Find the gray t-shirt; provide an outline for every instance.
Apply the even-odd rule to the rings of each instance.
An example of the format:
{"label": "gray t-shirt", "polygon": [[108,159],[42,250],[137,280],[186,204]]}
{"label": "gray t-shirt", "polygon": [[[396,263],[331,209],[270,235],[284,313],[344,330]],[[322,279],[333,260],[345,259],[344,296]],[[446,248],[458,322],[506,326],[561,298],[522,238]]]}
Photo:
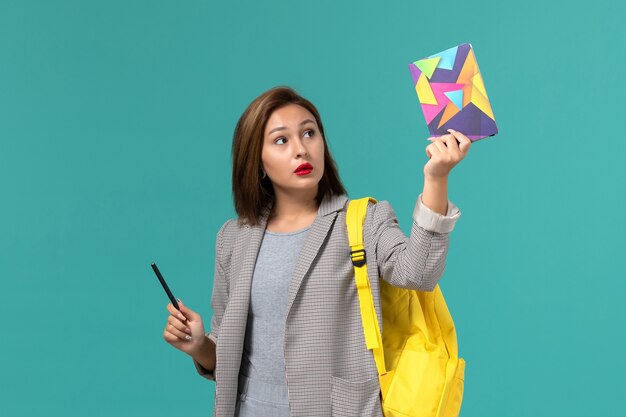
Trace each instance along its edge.
{"label": "gray t-shirt", "polygon": [[258,255],[252,280],[251,292],[242,363],[240,373],[252,379],[261,380],[272,384],[283,385],[287,384],[285,372],[284,347],[285,320],[289,285],[302,245],[310,227],[287,233],[265,232]]}

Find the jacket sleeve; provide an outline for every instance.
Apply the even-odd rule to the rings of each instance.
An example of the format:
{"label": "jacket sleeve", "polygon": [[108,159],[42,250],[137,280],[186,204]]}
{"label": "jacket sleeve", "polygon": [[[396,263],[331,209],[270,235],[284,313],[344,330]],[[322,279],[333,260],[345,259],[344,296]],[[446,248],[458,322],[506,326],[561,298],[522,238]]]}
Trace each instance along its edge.
{"label": "jacket sleeve", "polygon": [[[205,335],[217,345],[217,340],[219,333],[220,324],[228,301],[229,294],[224,265],[224,232],[230,220],[221,227],[217,235],[216,242],[216,248],[214,280],[211,301],[213,312],[210,327],[210,331]],[[214,371],[210,371],[206,369],[199,363],[195,360],[192,360],[198,373],[202,376],[210,380],[215,380],[215,376]]]}
{"label": "jacket sleeve", "polygon": [[400,228],[394,210],[387,201],[382,201],[377,204],[370,204],[366,217],[364,234],[366,238],[369,231],[376,255],[379,276],[392,285],[399,287],[424,291],[433,291],[444,272],[449,245],[449,235],[461,214],[459,210],[452,202],[448,200],[448,210],[445,216],[437,213],[425,206],[422,202],[420,194],[417,200],[413,214],[413,222],[409,239]]}

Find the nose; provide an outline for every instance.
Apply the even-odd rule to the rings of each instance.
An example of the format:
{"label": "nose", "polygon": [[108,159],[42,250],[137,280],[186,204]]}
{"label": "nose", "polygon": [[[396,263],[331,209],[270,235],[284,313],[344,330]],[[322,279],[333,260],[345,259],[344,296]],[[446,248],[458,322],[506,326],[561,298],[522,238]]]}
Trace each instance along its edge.
{"label": "nose", "polygon": [[298,139],[293,142],[295,147],[296,157],[297,158],[304,157],[302,156],[308,155],[308,152],[305,145],[304,144],[301,139]]}

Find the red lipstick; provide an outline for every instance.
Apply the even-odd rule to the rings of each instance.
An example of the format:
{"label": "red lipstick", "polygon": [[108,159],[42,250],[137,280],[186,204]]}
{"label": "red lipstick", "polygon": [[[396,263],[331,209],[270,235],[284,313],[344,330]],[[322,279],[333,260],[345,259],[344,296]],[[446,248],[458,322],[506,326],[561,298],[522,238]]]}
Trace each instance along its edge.
{"label": "red lipstick", "polygon": [[300,176],[307,175],[311,173],[313,169],[313,166],[309,163],[304,163],[299,166],[298,166],[294,172],[295,174]]}

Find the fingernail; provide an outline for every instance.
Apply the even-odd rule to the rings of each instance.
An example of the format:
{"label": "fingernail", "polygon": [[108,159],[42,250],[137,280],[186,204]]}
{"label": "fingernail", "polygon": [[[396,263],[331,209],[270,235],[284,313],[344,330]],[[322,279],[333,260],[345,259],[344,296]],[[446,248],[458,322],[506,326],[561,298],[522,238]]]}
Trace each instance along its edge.
{"label": "fingernail", "polygon": [[185,316],[181,315],[183,314],[178,314],[178,318],[184,321],[185,320],[186,320]]}
{"label": "fingernail", "polygon": [[188,339],[188,341],[192,340],[192,337],[190,335],[186,335],[185,337],[187,341]]}
{"label": "fingernail", "polygon": [[191,330],[190,329],[186,327],[185,330],[187,333],[191,334]]}
{"label": "fingernail", "polygon": [[177,301],[182,304],[182,300],[178,298],[177,297]]}
{"label": "fingernail", "polygon": [[447,131],[452,132],[457,132],[453,129],[447,129]]}

